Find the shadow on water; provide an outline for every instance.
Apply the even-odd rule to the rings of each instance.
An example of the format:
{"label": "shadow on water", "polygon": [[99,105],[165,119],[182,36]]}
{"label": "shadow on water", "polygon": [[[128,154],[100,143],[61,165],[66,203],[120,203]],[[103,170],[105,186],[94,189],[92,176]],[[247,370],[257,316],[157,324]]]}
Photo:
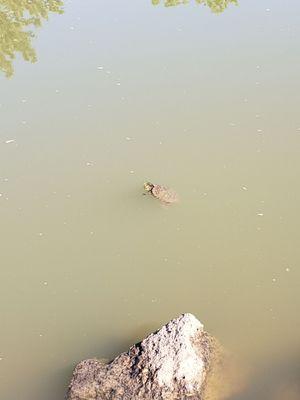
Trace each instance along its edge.
{"label": "shadow on water", "polygon": [[230,400],[300,400],[300,353],[296,356],[290,356],[282,359],[278,359],[272,363],[272,365],[269,364],[263,368],[257,368],[256,372],[251,374],[248,384],[245,389],[239,394],[230,398]]}
{"label": "shadow on water", "polygon": [[[238,1],[236,0],[195,0],[196,3],[206,6],[210,8],[212,12],[216,13],[220,13],[224,11],[230,4],[238,5]],[[166,7],[175,6],[182,4],[186,4],[190,3],[190,0],[152,0],[152,4],[154,5],[158,5],[162,2]]]}
{"label": "shadow on water", "polygon": [[29,28],[42,26],[42,21],[47,19],[50,12],[61,14],[62,12],[63,1],[59,0],[34,0],[30,1],[24,0],[0,0],[0,68],[7,77],[11,77],[14,71],[13,66],[13,61],[18,53],[25,60],[31,62],[36,62],[36,53],[32,45],[33,32]]}

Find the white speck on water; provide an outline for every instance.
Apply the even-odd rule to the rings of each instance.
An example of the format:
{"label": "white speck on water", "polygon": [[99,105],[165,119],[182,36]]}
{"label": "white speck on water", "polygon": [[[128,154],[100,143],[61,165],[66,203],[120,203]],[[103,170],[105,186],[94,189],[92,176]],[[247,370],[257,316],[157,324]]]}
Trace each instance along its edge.
{"label": "white speck on water", "polygon": [[249,189],[245,186],[242,186],[242,190],[247,191]]}
{"label": "white speck on water", "polygon": [[0,197],[4,196],[2,195],[4,194],[0,193]]}
{"label": "white speck on water", "polygon": [[55,91],[55,93],[59,93],[60,92],[57,88]]}
{"label": "white speck on water", "polygon": [[42,232],[38,232],[40,233],[38,234],[40,237],[44,235]]}
{"label": "white speck on water", "polygon": [[44,280],[43,285],[47,286],[49,284],[47,283],[49,282],[45,281]]}
{"label": "white speck on water", "polygon": [[39,337],[43,337],[43,334],[39,334]]}
{"label": "white speck on water", "polygon": [[256,68],[259,69],[260,69],[260,65],[257,65]]}
{"label": "white speck on water", "polygon": [[66,195],[67,198],[71,198],[71,195],[69,194]]}
{"label": "white speck on water", "polygon": [[290,272],[290,268],[288,266],[285,270],[286,272]]}
{"label": "white speck on water", "polygon": [[257,129],[257,131],[260,135],[262,133],[262,129]]}
{"label": "white speck on water", "polygon": [[91,230],[90,235],[94,235],[94,231],[92,231]]}
{"label": "white speck on water", "polygon": [[130,170],[130,174],[134,174],[134,171],[132,170]]}
{"label": "white speck on water", "polygon": [[160,140],[159,145],[162,145],[164,143],[161,141]]}
{"label": "white speck on water", "polygon": [[86,166],[92,166],[92,163],[90,162],[86,162]]}
{"label": "white speck on water", "polygon": [[151,299],[152,304],[153,303],[157,302],[157,298],[152,298],[154,299]]}
{"label": "white speck on water", "polygon": [[112,71],[109,70],[105,71],[107,74],[111,74],[111,72]]}
{"label": "white speck on water", "polygon": [[168,262],[168,258],[164,258],[164,262]]}
{"label": "white speck on water", "polygon": [[260,82],[258,81],[255,82],[256,85],[260,85]]}
{"label": "white speck on water", "polygon": [[205,192],[204,191],[203,196],[207,196],[208,194],[209,193]]}
{"label": "white speck on water", "polygon": [[97,69],[99,70],[103,70],[103,66],[98,66]]}
{"label": "white speck on water", "polygon": [[4,182],[8,182],[8,178],[4,178],[3,180]]}
{"label": "white speck on water", "polygon": [[22,103],[26,103],[28,101],[26,99],[22,99],[21,101]]}
{"label": "white speck on water", "polygon": [[132,138],[127,136],[125,139],[128,141],[131,141],[132,139]]}
{"label": "white speck on water", "polygon": [[262,213],[257,213],[257,216],[264,216],[264,214]]}
{"label": "white speck on water", "polygon": [[260,118],[260,114],[256,114],[255,116],[256,118]]}
{"label": "white speck on water", "polygon": [[122,84],[119,82],[117,82],[116,85],[119,86]]}
{"label": "white speck on water", "polygon": [[24,126],[25,124],[26,126],[27,122],[26,120],[22,120],[21,122]]}
{"label": "white speck on water", "polygon": [[272,282],[274,283],[278,280],[276,278],[272,278]]}
{"label": "white speck on water", "polygon": [[236,126],[236,123],[232,122],[230,122],[229,125],[233,127]]}
{"label": "white speck on water", "polygon": [[15,139],[8,139],[10,140],[6,140],[5,143],[8,144],[15,142]]}
{"label": "white speck on water", "polygon": [[70,30],[74,30],[75,29],[74,26],[70,26]]}
{"label": "white speck on water", "polygon": [[272,9],[268,8],[267,7],[266,12],[270,12],[271,10]]}

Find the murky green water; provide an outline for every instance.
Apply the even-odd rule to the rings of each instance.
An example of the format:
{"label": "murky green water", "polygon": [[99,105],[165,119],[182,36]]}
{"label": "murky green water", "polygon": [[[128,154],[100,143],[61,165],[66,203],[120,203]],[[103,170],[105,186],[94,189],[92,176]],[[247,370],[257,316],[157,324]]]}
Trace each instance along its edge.
{"label": "murky green water", "polygon": [[[296,0],[271,0],[240,1],[238,7],[231,3],[222,14],[213,14],[209,8],[192,2],[174,7],[154,6],[150,0],[116,1],[65,1],[63,14],[52,13],[32,41],[39,62],[32,64],[18,56],[13,63],[14,75],[8,80],[3,72],[0,78],[0,183],[1,265],[0,398],[4,400],[63,400],[73,366],[81,359],[96,356],[110,358],[178,314],[191,311],[228,347],[244,355],[246,362],[271,362],[275,356],[300,355],[299,188],[300,158],[300,90],[299,75],[300,3]],[[144,180],[170,185],[179,193],[181,203],[165,209],[151,198],[141,195]],[[5,50],[12,47],[14,35],[3,13],[4,1],[0,1],[0,36],[7,43],[0,48],[0,65],[9,75],[13,71]],[[268,399],[263,383],[257,393],[245,392],[238,400]],[[34,59],[29,38],[23,38],[30,58]],[[294,372],[299,370],[300,358],[296,358]],[[282,381],[289,382],[288,372]]]}

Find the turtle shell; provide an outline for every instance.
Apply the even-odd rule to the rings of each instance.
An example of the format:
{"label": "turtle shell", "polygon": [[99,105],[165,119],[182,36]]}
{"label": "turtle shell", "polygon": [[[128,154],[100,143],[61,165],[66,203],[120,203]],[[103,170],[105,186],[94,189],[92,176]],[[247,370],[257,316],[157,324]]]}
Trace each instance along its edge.
{"label": "turtle shell", "polygon": [[173,190],[163,186],[155,184],[152,189],[151,191],[152,195],[158,199],[163,203],[168,204],[174,203],[178,201],[178,197],[176,193]]}

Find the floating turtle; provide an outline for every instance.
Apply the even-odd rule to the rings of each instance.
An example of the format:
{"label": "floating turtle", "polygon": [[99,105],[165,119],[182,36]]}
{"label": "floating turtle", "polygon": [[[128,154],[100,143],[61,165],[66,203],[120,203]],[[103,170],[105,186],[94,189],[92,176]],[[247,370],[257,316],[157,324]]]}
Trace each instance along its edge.
{"label": "floating turtle", "polygon": [[158,199],[161,203],[166,204],[170,204],[174,203],[178,201],[178,197],[177,195],[173,190],[158,184],[153,184],[150,182],[145,182],[144,185],[144,189],[154,197]]}

